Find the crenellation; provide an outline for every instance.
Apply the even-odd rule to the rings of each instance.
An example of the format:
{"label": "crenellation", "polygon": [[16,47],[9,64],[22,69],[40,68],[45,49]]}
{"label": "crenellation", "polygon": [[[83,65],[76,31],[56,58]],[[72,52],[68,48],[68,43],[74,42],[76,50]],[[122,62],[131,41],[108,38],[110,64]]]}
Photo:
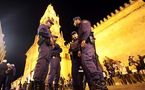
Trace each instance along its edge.
{"label": "crenellation", "polygon": [[94,25],[93,24],[93,28],[96,28],[98,26]]}
{"label": "crenellation", "polygon": [[108,20],[112,17],[110,15],[107,15],[107,20]]}
{"label": "crenellation", "polygon": [[[95,24],[98,26],[102,25],[103,22],[103,25],[105,21],[106,22],[111,19],[114,18],[120,18],[122,17],[118,17],[115,15],[122,16],[127,15],[128,12],[132,12],[132,11],[136,9],[134,8],[137,8],[142,7],[140,6],[144,4],[143,0],[129,0],[129,3],[124,3],[124,5],[119,7],[119,9],[115,9],[115,11],[110,13],[109,16],[108,14],[106,19],[103,18],[103,20],[99,20],[101,21]],[[129,7],[129,8],[128,9],[128,7]],[[130,11],[127,11],[128,10]],[[121,12],[121,13],[120,14],[120,12]],[[123,14],[123,12],[124,12],[124,13]]]}
{"label": "crenellation", "polygon": [[113,17],[115,15],[112,11],[111,13],[111,17]]}
{"label": "crenellation", "polygon": [[129,6],[131,4],[125,3],[124,2],[124,6],[125,8]]}
{"label": "crenellation", "polygon": [[119,8],[121,12],[124,8],[125,7],[121,6]]}
{"label": "crenellation", "polygon": [[101,25],[99,24],[101,23],[97,22],[97,26]]}
{"label": "crenellation", "polygon": [[[143,0],[130,0],[129,3],[124,3],[124,6],[120,6],[118,10],[117,8],[114,12],[116,13],[110,13],[105,19],[105,17],[94,25],[93,26],[93,30],[95,35],[98,39],[96,43],[97,47],[97,52],[100,58],[100,60],[103,60],[105,54],[106,55],[107,55],[115,58],[121,54],[122,54],[121,52],[124,48],[123,48],[125,45],[122,44],[121,45],[119,40],[121,40],[127,43],[130,43],[127,41],[129,41],[133,40],[132,37],[137,37],[135,36],[140,33],[145,35],[145,34],[142,27],[144,27],[144,24],[139,22],[138,22],[141,16],[144,14],[140,12],[136,13],[135,14],[135,10],[139,9],[142,5],[144,7],[141,1]],[[70,60],[66,59],[65,56],[66,52],[68,52],[68,49],[70,44],[64,45],[65,40],[64,40],[62,31],[60,31],[59,40],[60,45],[63,47],[63,52],[61,53],[62,59],[62,71],[69,72],[71,72],[67,70],[71,68],[70,67],[66,67],[65,64],[69,64],[70,65]],[[56,17],[55,11],[54,11],[52,6],[51,5],[47,7],[49,7],[44,14],[45,17],[42,17],[40,21],[40,23],[43,23],[48,17],[52,17],[55,18],[56,21],[54,29],[57,33],[57,35],[59,31],[61,26],[59,24],[59,18],[58,14]],[[38,46],[35,41],[34,43],[28,51],[26,55],[27,55],[27,58],[26,63],[29,63],[30,59],[29,57],[32,56],[30,57],[36,56],[33,58],[38,58],[36,57],[38,53],[36,51],[38,47]],[[27,75],[28,72],[29,74],[29,71],[25,69],[25,73],[22,79],[24,81]],[[26,67],[24,68],[28,68],[33,71],[34,65],[30,67]],[[128,49],[131,46],[127,46],[126,44],[126,47],[127,47],[126,52],[129,52]],[[132,43],[135,41],[129,42],[133,44],[130,45],[135,45],[139,43]],[[133,26],[135,26],[133,30],[132,30],[130,26]],[[133,39],[136,40],[136,41],[141,40],[139,39],[137,40],[138,37]],[[137,24],[136,23],[143,26],[136,26],[135,25]],[[116,51],[117,49],[119,49],[117,52],[121,51],[119,52],[121,53],[116,53]],[[122,26],[126,24],[127,29],[126,27],[125,29],[124,26]],[[135,31],[137,30],[139,33],[132,32]],[[34,59],[34,63],[30,63],[32,64],[34,64],[36,63]],[[125,36],[125,33],[127,33],[129,34]],[[128,36],[131,35],[131,34],[128,33],[132,33],[132,36]],[[142,12],[145,12],[142,10],[141,8]],[[126,37],[124,40],[124,36]],[[133,50],[132,48],[129,50]],[[127,24],[126,23],[123,22],[127,22]],[[128,25],[130,24],[130,25],[129,27]],[[142,40],[144,39],[142,38],[141,38]],[[109,42],[113,42],[114,43],[112,43]],[[30,50],[31,52],[31,53],[29,52]],[[65,67],[65,68],[63,67],[64,65]],[[137,35],[140,36],[142,35]],[[32,50],[35,49],[34,51]],[[116,43],[116,47],[115,45]],[[127,54],[126,56],[128,56]],[[136,2],[138,3],[135,3]],[[138,14],[139,13],[141,14]],[[139,17],[136,17],[137,16]],[[138,29],[139,28],[141,29]],[[102,33],[99,33],[100,32]]]}
{"label": "crenellation", "polygon": [[103,18],[104,23],[106,21],[108,20],[105,18]]}
{"label": "crenellation", "polygon": [[[145,40],[144,35],[145,37],[144,27],[145,29],[145,17],[144,19],[145,13],[145,2],[142,1],[144,0],[131,0],[130,3],[125,3],[124,6],[120,6],[119,8],[120,10],[118,14],[111,13],[111,16],[107,15],[107,18],[108,20],[102,24],[101,24],[95,28],[94,26],[94,35],[96,39],[97,37],[96,46],[97,52],[99,56],[99,58],[101,62],[103,61],[105,56],[108,56],[113,59],[118,60],[122,60],[122,61],[125,65],[129,64],[125,61],[127,60],[129,55],[131,55],[135,56],[136,59],[137,57],[137,55],[145,55],[145,48],[143,47],[145,44],[143,41]],[[141,44],[139,43],[142,42]]]}
{"label": "crenellation", "polygon": [[117,8],[115,11],[115,14],[119,13],[119,10]]}
{"label": "crenellation", "polygon": [[132,4],[136,1],[139,1],[137,0],[129,0],[130,6]]}
{"label": "crenellation", "polygon": [[100,20],[100,24],[104,23],[103,22],[103,20]]}

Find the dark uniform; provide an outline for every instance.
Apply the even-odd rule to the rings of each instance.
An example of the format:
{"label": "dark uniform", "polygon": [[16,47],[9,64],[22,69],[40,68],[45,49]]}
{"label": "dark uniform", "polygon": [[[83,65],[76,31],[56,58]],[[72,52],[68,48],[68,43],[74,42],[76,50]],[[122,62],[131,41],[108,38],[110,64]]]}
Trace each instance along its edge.
{"label": "dark uniform", "polygon": [[100,65],[96,65],[99,64],[94,62],[96,59],[96,54],[94,46],[91,41],[90,39],[91,31],[91,24],[90,22],[86,20],[82,20],[79,26],[78,35],[79,33],[79,43],[81,43],[84,39],[86,42],[86,46],[81,48],[81,51],[82,55],[81,53],[82,65],[84,70],[87,77],[87,78],[89,85],[90,86],[94,86],[94,83],[97,87],[98,88],[102,90],[106,90],[107,89],[105,84],[105,80],[104,79],[103,74],[99,66]]}
{"label": "dark uniform", "polygon": [[50,28],[48,28],[48,27],[44,25],[40,25],[38,29],[39,40],[38,42],[39,46],[39,50],[38,48],[39,52],[38,59],[35,67],[34,74],[33,79],[34,77],[34,87],[35,89],[33,90],[44,90],[44,84],[45,86],[44,82],[46,78],[48,70],[48,65],[50,61],[51,56],[50,55],[51,50],[50,43],[50,39],[51,35]]}
{"label": "dark uniform", "polygon": [[6,78],[6,86],[5,90],[10,90],[11,88],[11,84],[14,79],[14,78],[16,71],[15,67],[14,66],[10,66],[7,71]]}
{"label": "dark uniform", "polygon": [[56,90],[58,90],[58,84],[60,76],[60,63],[61,59],[60,54],[62,51],[62,50],[58,44],[55,44],[55,45],[51,52],[51,57],[50,66],[50,70],[48,80],[49,89],[52,89],[53,81],[55,81],[54,88]]}
{"label": "dark uniform", "polygon": [[141,70],[145,69],[145,63],[144,58],[145,60],[145,55],[143,56],[138,55],[140,64],[140,68]]}
{"label": "dark uniform", "polygon": [[8,67],[7,68],[7,63],[3,62],[0,64],[0,90],[1,90],[2,87],[2,90],[6,89],[5,88],[6,75],[6,71]]}
{"label": "dark uniform", "polygon": [[80,51],[79,42],[78,44],[78,39],[75,40],[74,40],[70,43],[70,47],[69,51],[72,62],[72,80],[73,90],[83,90],[83,76],[84,76],[81,71],[79,74],[80,67],[82,66],[81,63],[81,57],[78,56],[78,51]]}

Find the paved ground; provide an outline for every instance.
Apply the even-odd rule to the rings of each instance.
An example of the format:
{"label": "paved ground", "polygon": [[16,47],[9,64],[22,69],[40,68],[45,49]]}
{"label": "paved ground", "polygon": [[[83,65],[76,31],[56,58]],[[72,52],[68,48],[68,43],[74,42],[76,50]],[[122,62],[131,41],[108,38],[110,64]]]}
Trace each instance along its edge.
{"label": "paved ground", "polygon": [[[121,85],[109,86],[108,87],[109,90],[145,90],[145,83],[137,83],[137,84],[123,85]],[[66,90],[73,90],[71,89],[63,89]],[[87,86],[86,90],[89,90]]]}
{"label": "paved ground", "polygon": [[145,90],[145,83],[136,83],[138,84],[125,85],[113,86],[109,86],[109,88],[108,86],[109,90]]}

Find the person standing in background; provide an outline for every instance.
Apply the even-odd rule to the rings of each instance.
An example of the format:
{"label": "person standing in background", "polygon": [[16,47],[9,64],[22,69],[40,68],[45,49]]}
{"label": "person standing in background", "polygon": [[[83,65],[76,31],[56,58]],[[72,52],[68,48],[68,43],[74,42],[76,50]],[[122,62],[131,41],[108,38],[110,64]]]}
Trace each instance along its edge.
{"label": "person standing in background", "polygon": [[7,64],[7,60],[3,60],[1,64],[0,62],[0,89],[5,90],[5,86],[6,76],[6,70],[8,69]]}
{"label": "person standing in background", "polygon": [[[52,38],[53,36],[54,46],[52,46],[51,55],[50,66],[50,70],[48,76],[49,74],[48,79],[48,86],[49,90],[53,90],[58,90],[59,84],[58,86],[60,75],[60,68],[61,70],[60,63],[61,59],[60,54],[62,51],[62,49],[60,47],[56,42],[56,41],[58,37],[54,35],[53,34]],[[54,89],[53,88],[53,80],[54,82]]]}
{"label": "person standing in background", "polygon": [[80,73],[79,72],[81,66],[82,68],[81,61],[81,53],[78,40],[78,35],[76,31],[74,31],[71,33],[72,37],[72,43],[71,41],[69,51],[70,55],[72,64],[72,71],[71,69],[72,73],[72,82],[73,90],[84,90],[83,87],[83,79],[84,75]]}

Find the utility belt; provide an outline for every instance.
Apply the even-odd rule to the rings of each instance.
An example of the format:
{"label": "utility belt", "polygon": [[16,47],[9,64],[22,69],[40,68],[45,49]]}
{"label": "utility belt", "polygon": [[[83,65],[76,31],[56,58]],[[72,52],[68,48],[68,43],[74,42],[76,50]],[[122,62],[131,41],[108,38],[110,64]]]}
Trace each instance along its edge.
{"label": "utility belt", "polygon": [[51,58],[56,57],[60,57],[60,54],[55,54],[51,55]]}
{"label": "utility belt", "polygon": [[60,62],[61,60],[61,59],[60,55],[52,55],[51,57],[52,59],[59,58]]}
{"label": "utility belt", "polygon": [[80,66],[78,71],[79,73],[83,73],[84,71],[82,67]]}

